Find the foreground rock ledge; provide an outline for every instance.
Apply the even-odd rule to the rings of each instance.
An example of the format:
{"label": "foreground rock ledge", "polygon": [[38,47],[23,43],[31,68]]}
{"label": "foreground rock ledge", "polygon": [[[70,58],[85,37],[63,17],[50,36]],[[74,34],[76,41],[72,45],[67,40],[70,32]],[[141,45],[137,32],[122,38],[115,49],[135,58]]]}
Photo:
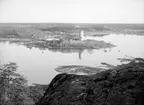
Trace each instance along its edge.
{"label": "foreground rock ledge", "polygon": [[112,70],[104,71],[91,76],[78,75],[68,74],[60,74],[55,77],[50,84],[44,95],[39,101],[36,105],[144,105],[144,62],[137,62],[133,61],[128,64],[122,65]]}

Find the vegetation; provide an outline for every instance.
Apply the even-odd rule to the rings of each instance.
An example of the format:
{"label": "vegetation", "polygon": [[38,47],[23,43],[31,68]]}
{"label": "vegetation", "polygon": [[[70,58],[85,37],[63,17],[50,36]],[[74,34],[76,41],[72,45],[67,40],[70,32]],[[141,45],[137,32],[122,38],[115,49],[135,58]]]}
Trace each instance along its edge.
{"label": "vegetation", "polygon": [[43,95],[48,86],[49,85],[47,85],[33,84],[33,86],[29,86],[30,92],[30,97],[33,99],[34,103],[37,103],[38,101]]}
{"label": "vegetation", "polygon": [[86,49],[84,48],[91,49],[95,49],[108,48],[114,47],[114,45],[109,43],[107,43],[103,41],[89,40],[84,40],[82,41],[64,41],[62,45],[62,47],[71,48],[79,48],[84,49],[82,48]]}
{"label": "vegetation", "polygon": [[79,35],[80,31],[83,29],[86,35],[103,36],[112,33],[117,33],[134,34],[143,35],[144,33],[144,25],[142,24],[55,24],[57,23],[49,24],[39,24],[41,23],[35,24],[37,23],[33,24],[30,23],[26,24],[0,24],[0,38],[22,38],[45,39],[49,37],[50,36],[56,35],[61,36],[75,36]]}
{"label": "vegetation", "polygon": [[43,94],[44,93],[44,89],[39,85],[36,85],[32,86],[32,87],[27,85],[27,80],[21,75],[17,72],[17,67],[19,67],[15,64],[17,63],[10,62],[9,64],[5,64],[0,66],[0,105],[34,105]]}
{"label": "vegetation", "polygon": [[72,49],[82,50],[87,49],[95,49],[110,48],[114,47],[116,46],[110,43],[107,43],[103,41],[89,40],[80,41],[78,40],[73,40],[65,41],[61,40],[59,41],[44,41],[36,42],[28,43],[24,43],[25,46],[29,48],[36,47],[34,48],[44,49],[48,49],[56,51],[56,49],[61,50],[63,51],[67,49],[67,50]]}

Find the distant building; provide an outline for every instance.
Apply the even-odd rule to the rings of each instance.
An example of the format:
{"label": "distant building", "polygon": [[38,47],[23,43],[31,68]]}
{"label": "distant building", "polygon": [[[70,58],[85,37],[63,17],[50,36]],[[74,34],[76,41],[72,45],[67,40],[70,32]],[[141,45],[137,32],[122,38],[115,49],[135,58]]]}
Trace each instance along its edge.
{"label": "distant building", "polygon": [[60,41],[61,39],[61,37],[57,37],[53,36],[55,37],[50,36],[52,37],[48,36],[50,37],[46,38],[47,41]]}
{"label": "distant building", "polygon": [[46,41],[59,41],[61,39],[59,38],[47,38]]}
{"label": "distant building", "polygon": [[77,25],[74,27],[78,28],[81,27]]}

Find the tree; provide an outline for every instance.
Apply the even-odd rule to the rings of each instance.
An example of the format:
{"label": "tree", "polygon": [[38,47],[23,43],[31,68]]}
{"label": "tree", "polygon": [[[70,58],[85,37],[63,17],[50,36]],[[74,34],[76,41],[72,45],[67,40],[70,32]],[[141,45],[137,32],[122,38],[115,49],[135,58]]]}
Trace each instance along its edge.
{"label": "tree", "polygon": [[5,64],[1,66],[0,67],[0,105],[32,105],[34,104],[33,100],[29,97],[30,92],[27,84],[27,80],[21,75],[18,73],[17,72],[17,67],[18,67],[16,63],[12,62],[8,63],[10,64]]}
{"label": "tree", "polygon": [[[47,85],[43,86],[39,84],[33,84],[33,86],[30,86],[30,97],[33,99],[34,103],[37,103],[39,100],[43,95],[48,86]],[[44,88],[45,88],[45,89],[44,90]]]}

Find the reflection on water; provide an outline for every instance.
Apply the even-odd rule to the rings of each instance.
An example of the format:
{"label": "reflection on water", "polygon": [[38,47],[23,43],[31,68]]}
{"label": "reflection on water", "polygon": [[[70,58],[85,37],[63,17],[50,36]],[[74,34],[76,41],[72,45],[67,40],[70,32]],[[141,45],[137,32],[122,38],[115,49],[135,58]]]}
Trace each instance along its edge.
{"label": "reflection on water", "polygon": [[101,62],[106,62],[110,64],[115,65],[120,64],[120,61],[116,59],[118,58],[122,58],[126,56],[126,55],[134,57],[144,57],[144,36],[128,35],[118,35],[113,34],[102,37],[93,37],[94,40],[103,40],[106,42],[111,42],[111,43],[116,45],[116,47],[96,50],[92,49],[57,49],[59,48],[51,49],[43,49],[32,47],[28,48],[28,46],[23,45],[24,43],[23,42],[19,43],[11,43],[7,41],[5,42],[1,42],[0,45],[0,63],[2,64],[10,62],[15,62],[18,64],[19,68],[19,72],[25,76],[26,76],[30,84],[33,83],[48,84],[54,76],[58,73],[53,69],[55,68],[62,65],[82,65],[95,67],[100,66]]}
{"label": "reflection on water", "polygon": [[84,49],[62,49],[56,48],[58,49],[54,49],[50,48],[52,49],[49,48],[49,51],[56,52],[67,53],[71,54],[69,53],[76,53],[78,58],[81,59],[82,59],[82,54],[84,51]]}

